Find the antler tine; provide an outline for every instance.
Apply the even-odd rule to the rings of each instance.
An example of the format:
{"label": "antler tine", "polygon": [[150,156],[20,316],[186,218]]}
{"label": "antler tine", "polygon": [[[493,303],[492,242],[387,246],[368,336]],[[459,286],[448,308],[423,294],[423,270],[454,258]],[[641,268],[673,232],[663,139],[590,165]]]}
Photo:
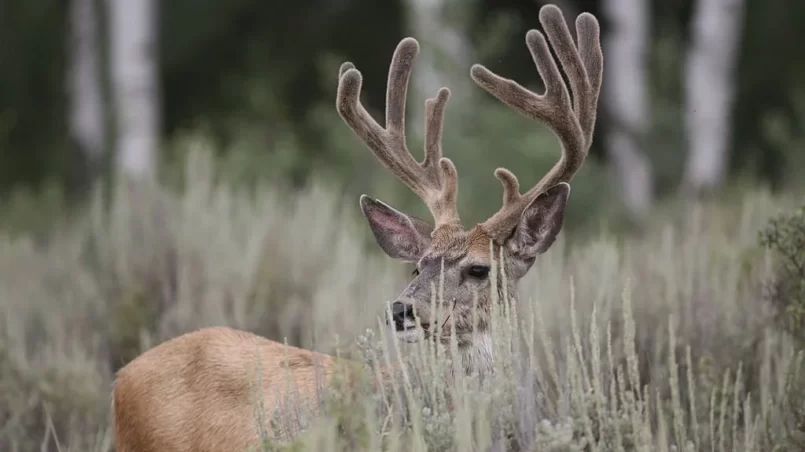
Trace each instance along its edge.
{"label": "antler tine", "polygon": [[425,145],[425,158],[421,163],[416,161],[407,149],[405,137],[405,108],[408,84],[415,58],[419,51],[419,45],[414,38],[405,38],[398,45],[394,53],[389,70],[386,100],[386,128],[381,127],[368,113],[359,100],[362,81],[362,76],[352,63],[346,62],[340,68],[336,107],[340,115],[357,136],[363,141],[381,163],[425,202],[434,218],[435,230],[444,226],[462,227],[456,205],[457,191],[457,171],[451,160],[443,157],[441,143],[445,108],[451,92],[446,88],[440,89],[435,98],[426,100]]}
{"label": "antler tine", "polygon": [[519,191],[519,183],[515,175],[505,168],[497,168],[495,175],[503,185],[503,206],[498,212],[480,226],[497,241],[503,241],[512,232],[525,208],[545,190],[562,182],[570,182],[585,160],[592,141],[603,68],[603,58],[600,42],[600,31],[598,21],[590,13],[582,13],[576,20],[578,48],[574,43],[561,10],[554,5],[547,5],[540,9],[540,21],[568,78],[573,96],[572,100],[543,34],[536,30],[530,30],[526,36],[526,43],[546,87],[545,94],[538,95],[512,80],[504,78],[477,64],[472,67],[471,76],[476,83],[509,107],[530,118],[541,121],[548,125],[559,139],[562,146],[562,154],[559,160],[547,174],[533,187],[521,195]]}

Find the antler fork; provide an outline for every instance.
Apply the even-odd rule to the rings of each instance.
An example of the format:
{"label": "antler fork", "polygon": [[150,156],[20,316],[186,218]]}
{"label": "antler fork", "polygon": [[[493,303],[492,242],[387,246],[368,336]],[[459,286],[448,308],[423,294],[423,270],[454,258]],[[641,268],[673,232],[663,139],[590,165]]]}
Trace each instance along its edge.
{"label": "antler fork", "polygon": [[501,77],[482,66],[477,64],[472,67],[471,76],[475,82],[506,105],[532,119],[536,119],[548,125],[559,139],[562,146],[562,157],[541,180],[524,194],[520,194],[518,178],[506,168],[498,168],[494,174],[503,184],[503,205],[500,210],[482,224],[482,228],[496,241],[501,242],[507,238],[515,228],[520,217],[529,204],[547,189],[561,182],[569,182],[581,167],[591,145],[602,78],[603,64],[599,24],[595,17],[588,13],[580,14],[576,20],[578,46],[575,45],[560,9],[554,5],[547,5],[540,9],[539,17],[551,44],[568,78],[573,94],[572,105],[568,90],[542,33],[531,29],[526,36],[526,43],[546,88],[545,93],[540,95],[528,90],[512,80]]}
{"label": "antler fork", "polygon": [[386,128],[381,127],[368,113],[359,100],[362,82],[362,75],[349,61],[340,66],[336,105],[338,112],[353,131],[370,149],[383,165],[422,199],[430,210],[435,222],[434,232],[444,226],[462,228],[456,205],[457,189],[457,172],[452,160],[442,157],[441,143],[445,108],[451,92],[446,88],[441,88],[436,97],[426,100],[425,146],[425,159],[418,163],[407,149],[405,135],[405,107],[408,84],[415,58],[419,51],[419,45],[414,38],[405,38],[398,44],[392,59],[388,76],[386,104]]}

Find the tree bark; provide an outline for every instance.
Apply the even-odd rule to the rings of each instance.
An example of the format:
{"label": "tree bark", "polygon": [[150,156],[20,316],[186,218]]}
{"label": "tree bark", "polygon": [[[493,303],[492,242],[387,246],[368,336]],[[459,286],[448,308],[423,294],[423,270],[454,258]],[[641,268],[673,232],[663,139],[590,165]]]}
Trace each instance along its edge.
{"label": "tree bark", "polygon": [[650,126],[650,107],[647,96],[647,73],[645,57],[650,25],[648,2],[644,0],[604,0],[603,10],[609,26],[604,36],[605,74],[603,83],[602,102],[608,117],[604,140],[619,186],[623,203],[629,213],[634,219],[641,220],[647,215],[653,201],[653,175],[650,162],[641,147]]}
{"label": "tree bark", "polygon": [[689,151],[683,181],[684,190],[695,195],[716,189],[723,184],[726,173],[731,133],[731,113],[735,88],[734,74],[737,57],[737,49],[741,38],[744,6],[743,0],[697,0],[692,27],[692,37],[688,55],[686,71],[686,107],[685,120]]}
{"label": "tree bark", "polygon": [[156,171],[156,162],[159,143],[160,113],[160,94],[158,86],[157,60],[157,4],[155,0],[109,0],[109,8],[111,17],[110,36],[112,79],[116,113],[118,169],[125,174],[136,177],[153,177]]}
{"label": "tree bark", "polygon": [[69,14],[69,37],[68,41],[69,67],[67,80],[68,104],[68,122],[71,136],[92,167],[96,165],[102,156],[106,139],[106,117],[99,61],[100,51],[98,35],[98,17],[93,0],[71,0]]}

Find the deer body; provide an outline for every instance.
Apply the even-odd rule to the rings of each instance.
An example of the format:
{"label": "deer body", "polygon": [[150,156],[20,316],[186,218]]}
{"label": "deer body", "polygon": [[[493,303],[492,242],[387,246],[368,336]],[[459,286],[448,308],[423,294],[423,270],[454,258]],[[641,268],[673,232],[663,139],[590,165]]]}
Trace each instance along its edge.
{"label": "deer body", "polygon": [[271,416],[271,408],[283,405],[283,392],[289,389],[286,383],[289,376],[293,379],[293,390],[297,390],[300,398],[314,400],[317,391],[333,373],[334,359],[329,356],[281,344],[246,332],[223,327],[214,327],[191,332],[163,343],[149,350],[131,362],[118,373],[113,394],[117,451],[125,452],[245,451],[256,444],[258,437],[257,397],[261,396],[267,419]]}
{"label": "deer body", "polygon": [[[390,322],[400,340],[415,342],[429,337],[446,343],[454,330],[464,371],[483,373],[491,368],[493,359],[489,326],[495,293],[516,294],[516,283],[530,270],[537,256],[548,250],[561,230],[572,178],[585,160],[592,140],[603,67],[599,25],[592,15],[585,13],[576,18],[577,40],[573,40],[560,10],[555,5],[545,5],[539,15],[546,33],[530,30],[525,40],[545,84],[545,94],[537,94],[476,64],[469,73],[477,84],[517,112],[548,125],[562,143],[562,156],[541,181],[521,195],[516,176],[502,167],[494,171],[503,186],[502,208],[485,222],[468,229],[463,228],[456,206],[458,187],[457,171],[451,160],[442,156],[442,130],[449,89],[441,88],[435,98],[426,100],[425,157],[420,163],[408,151],[405,139],[405,107],[408,83],[419,45],[412,37],[401,40],[393,55],[388,78],[385,128],[380,126],[359,102],[363,76],[350,62],[340,67],[336,108],[341,117],[383,165],[423,200],[433,217],[434,225],[363,195],[359,205],[379,246],[392,258],[415,265],[414,278],[393,303]],[[334,372],[334,358],[281,344],[250,334],[225,328],[211,328],[179,336],[144,353],[121,370],[114,387],[115,431],[118,451],[216,452],[245,450],[259,441],[252,387],[260,361],[263,405],[268,412],[284,403],[288,372],[301,398],[313,398]],[[546,40],[546,35],[569,81],[566,86]],[[443,295],[432,308],[432,288],[438,285]]]}

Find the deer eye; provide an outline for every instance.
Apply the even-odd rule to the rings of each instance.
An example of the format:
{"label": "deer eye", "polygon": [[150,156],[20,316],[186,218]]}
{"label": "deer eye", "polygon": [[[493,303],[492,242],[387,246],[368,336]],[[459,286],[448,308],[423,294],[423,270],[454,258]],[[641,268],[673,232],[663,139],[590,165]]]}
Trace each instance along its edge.
{"label": "deer eye", "polygon": [[475,266],[471,266],[468,270],[468,275],[475,278],[482,279],[487,277],[491,268],[487,266]]}

